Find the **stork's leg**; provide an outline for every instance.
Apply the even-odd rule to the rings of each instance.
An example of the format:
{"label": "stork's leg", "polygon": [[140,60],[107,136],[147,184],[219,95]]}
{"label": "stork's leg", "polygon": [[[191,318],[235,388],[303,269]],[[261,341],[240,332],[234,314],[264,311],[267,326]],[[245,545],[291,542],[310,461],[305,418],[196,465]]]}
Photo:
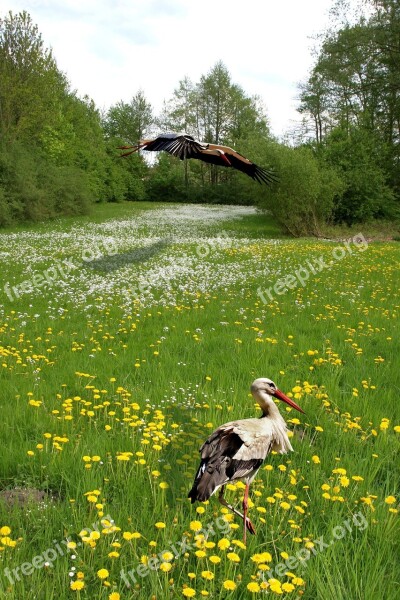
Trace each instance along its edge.
{"label": "stork's leg", "polygon": [[243,517],[244,529],[243,540],[246,545],[246,532],[247,528],[252,534],[256,534],[255,529],[252,523],[248,517],[247,518],[248,506],[249,485],[247,482],[245,489],[243,501]]}
{"label": "stork's leg", "polygon": [[236,515],[240,517],[251,534],[255,534],[255,530],[254,527],[249,518],[246,517],[226,501],[223,494],[224,494],[224,487],[226,486],[221,486],[218,498],[219,502],[230,510]]}

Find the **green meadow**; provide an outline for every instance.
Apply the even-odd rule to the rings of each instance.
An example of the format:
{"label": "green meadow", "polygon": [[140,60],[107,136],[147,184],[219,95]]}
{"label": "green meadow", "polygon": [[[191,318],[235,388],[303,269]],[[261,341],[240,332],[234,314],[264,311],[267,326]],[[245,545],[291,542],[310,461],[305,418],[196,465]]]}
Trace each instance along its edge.
{"label": "green meadow", "polygon": [[[20,600],[86,599],[103,600],[205,598],[215,599],[400,600],[399,454],[400,444],[398,296],[400,249],[398,242],[370,241],[361,228],[336,241],[286,238],[271,218],[250,207],[158,204],[100,205],[92,217],[64,218],[48,223],[3,230],[1,237],[0,401],[2,450],[0,464],[0,598]],[[248,390],[256,377],[269,377],[304,409],[304,415],[279,404],[290,431],[294,453],[268,456],[251,487],[249,515],[258,532],[243,544],[243,524],[212,497],[207,503],[191,505],[187,495],[198,465],[200,445],[213,429],[227,421],[255,416],[260,413]],[[228,484],[227,501],[241,509],[243,483]]]}

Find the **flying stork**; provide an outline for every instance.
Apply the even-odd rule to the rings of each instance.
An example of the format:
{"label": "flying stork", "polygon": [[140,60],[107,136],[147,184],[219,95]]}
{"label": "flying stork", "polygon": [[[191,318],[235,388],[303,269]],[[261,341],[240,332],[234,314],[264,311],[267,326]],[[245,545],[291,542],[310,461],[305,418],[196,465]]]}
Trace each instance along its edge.
{"label": "flying stork", "polygon": [[256,181],[260,183],[264,183],[268,185],[276,181],[276,177],[273,171],[259,167],[230,147],[215,144],[198,142],[191,136],[186,134],[164,133],[153,139],[141,140],[136,146],[122,146],[118,148],[129,151],[121,155],[123,157],[127,156],[141,149],[148,151],[165,151],[182,160],[192,158],[197,159],[220,166],[229,167],[239,170],[251,177]]}
{"label": "flying stork", "polygon": [[[283,401],[300,412],[304,412],[296,403],[277,388],[274,382],[267,378],[257,378],[251,386],[251,393],[262,409],[262,414],[260,418],[252,418],[239,420],[226,423],[217,428],[200,448],[201,462],[192,487],[188,495],[192,503],[196,501],[205,501],[220,488],[218,499],[221,504],[243,519],[244,529],[244,542],[246,542],[246,530],[255,535],[254,526],[247,516],[249,487],[262,463],[268,454],[273,451],[283,454],[293,450],[287,434],[287,426],[274,401],[273,397]],[[243,501],[243,514],[227,503],[224,497],[224,488],[226,483],[237,480],[245,480],[245,489]]]}

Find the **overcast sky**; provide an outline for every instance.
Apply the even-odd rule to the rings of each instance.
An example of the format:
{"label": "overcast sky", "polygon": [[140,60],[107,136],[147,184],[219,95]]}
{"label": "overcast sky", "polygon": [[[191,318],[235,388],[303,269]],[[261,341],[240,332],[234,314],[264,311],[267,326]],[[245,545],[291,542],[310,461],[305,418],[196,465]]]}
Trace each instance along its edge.
{"label": "overcast sky", "polygon": [[296,111],[297,83],[307,78],[312,61],[311,50],[313,43],[310,37],[326,28],[329,22],[328,12],[334,0],[67,0],[2,0],[0,13],[3,17],[8,10],[15,12],[26,10],[38,26],[46,46],[51,46],[60,69],[66,73],[73,87],[82,96],[88,94],[99,108],[105,108],[121,100],[128,101],[141,88],[156,112],[160,111],[164,99],[169,99],[178,83],[186,74],[195,83],[202,74],[206,74],[218,60],[222,60],[230,72],[232,81],[240,85],[248,95],[259,95],[265,105],[273,134],[281,135],[290,128],[298,117]]}

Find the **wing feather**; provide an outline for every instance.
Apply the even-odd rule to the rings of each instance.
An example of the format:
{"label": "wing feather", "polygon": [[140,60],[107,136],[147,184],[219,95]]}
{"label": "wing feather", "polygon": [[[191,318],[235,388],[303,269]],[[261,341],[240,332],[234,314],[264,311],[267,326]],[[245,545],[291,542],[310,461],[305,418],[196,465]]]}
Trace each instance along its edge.
{"label": "wing feather", "polygon": [[230,481],[248,477],[252,478],[275,443],[272,432],[270,436],[264,425],[261,425],[261,419],[246,419],[245,426],[239,420],[223,425],[213,432],[200,449],[201,461],[193,486],[189,493],[192,502],[198,500],[203,501],[207,499],[221,486]]}
{"label": "wing feather", "polygon": [[182,159],[195,157],[205,146],[194,140],[194,138],[188,135],[184,135],[169,133],[171,134],[162,134],[147,144],[143,149],[147,151],[165,151],[176,157]]}

